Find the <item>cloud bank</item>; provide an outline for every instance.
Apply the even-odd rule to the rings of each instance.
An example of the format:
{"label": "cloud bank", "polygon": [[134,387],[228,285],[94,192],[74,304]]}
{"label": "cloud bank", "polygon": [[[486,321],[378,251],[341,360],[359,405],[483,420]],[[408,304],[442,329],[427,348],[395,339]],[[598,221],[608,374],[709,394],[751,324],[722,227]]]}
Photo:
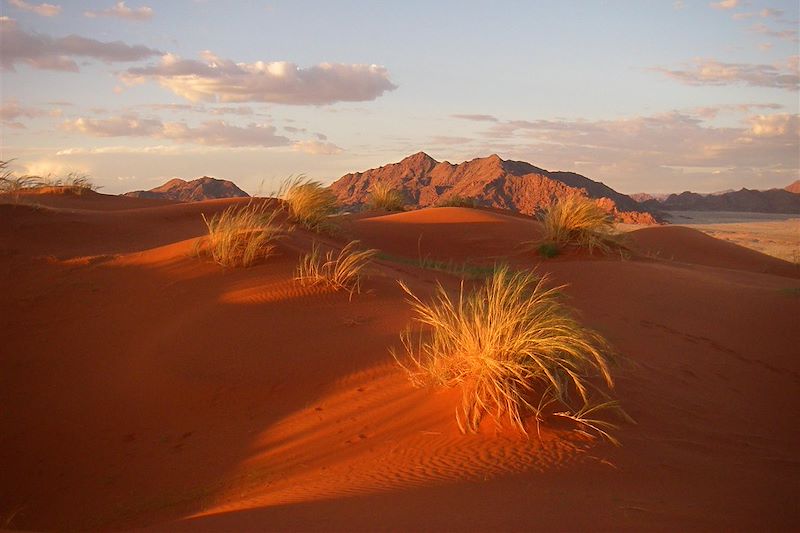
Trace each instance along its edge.
{"label": "cloud bank", "polygon": [[140,45],[131,46],[119,41],[105,42],[74,35],[58,38],[36,33],[28,33],[20,29],[15,20],[0,16],[0,65],[5,70],[15,71],[15,64],[22,63],[38,69],[78,72],[79,68],[73,57],[86,57],[109,63],[114,62],[128,62],[137,61],[162,54],[162,52]]}
{"label": "cloud bank", "polygon": [[131,68],[123,74],[123,80],[130,85],[151,80],[156,81],[176,94],[190,101],[227,102],[264,102],[295,105],[322,105],[340,102],[369,101],[397,88],[390,80],[386,68],[377,65],[322,63],[304,69],[291,62],[275,62],[235,63],[206,52],[201,60],[186,60],[171,54],[165,54],[159,64],[138,68]]}
{"label": "cloud bank", "polygon": [[291,144],[291,139],[277,134],[274,126],[251,123],[244,127],[229,124],[221,120],[207,121],[196,127],[192,127],[182,122],[165,122],[152,118],[141,118],[136,115],[126,115],[119,117],[104,119],[79,118],[64,122],[61,127],[66,131],[82,133],[93,137],[145,137],[170,140],[180,143],[189,143],[214,146],[238,147],[242,146],[257,147],[267,147],[286,146]]}
{"label": "cloud bank", "polygon": [[793,91],[800,90],[800,72],[798,68],[798,56],[793,56],[783,65],[732,63],[726,63],[711,59],[698,59],[684,69],[670,69],[658,67],[651,70],[659,72],[672,79],[688,85],[729,85],[740,84],[759,87],[765,87],[783,89]]}

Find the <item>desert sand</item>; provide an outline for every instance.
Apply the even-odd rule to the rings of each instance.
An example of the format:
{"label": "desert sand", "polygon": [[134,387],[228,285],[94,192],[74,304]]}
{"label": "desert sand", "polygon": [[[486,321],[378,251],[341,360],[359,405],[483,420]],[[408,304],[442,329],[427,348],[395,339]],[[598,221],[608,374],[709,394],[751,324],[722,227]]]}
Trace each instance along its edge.
{"label": "desert sand", "polygon": [[671,223],[687,226],[704,232],[716,238],[731,242],[795,263],[800,263],[800,216],[793,214],[682,211],[669,213]]}
{"label": "desert sand", "polygon": [[[629,257],[569,254],[543,261],[529,243],[540,231],[536,220],[489,210],[434,208],[396,214],[370,213],[346,216],[337,238],[323,238],[298,228],[279,244],[278,254],[251,268],[226,270],[191,253],[205,229],[202,217],[248,199],[178,203],[88,193],[80,197],[51,194],[26,199],[39,205],[0,205],[0,428],[0,527],[35,530],[99,530],[145,528],[158,531],[505,530],[786,530],[798,527],[800,482],[800,267],[684,227],[652,227],[630,232]],[[413,316],[396,279],[423,295],[431,294],[436,280],[456,290],[461,280],[443,271],[418,267],[420,259],[452,264],[489,265],[501,261],[551,275],[586,324],[602,333],[625,359],[616,372],[615,395],[637,424],[622,422],[615,433],[622,447],[579,433],[571,424],[548,422],[529,438],[486,421],[477,435],[461,435],[452,416],[459,392],[415,389],[388,352]],[[337,247],[353,237],[382,251],[358,295],[299,286],[292,278],[298,259],[316,239]]]}

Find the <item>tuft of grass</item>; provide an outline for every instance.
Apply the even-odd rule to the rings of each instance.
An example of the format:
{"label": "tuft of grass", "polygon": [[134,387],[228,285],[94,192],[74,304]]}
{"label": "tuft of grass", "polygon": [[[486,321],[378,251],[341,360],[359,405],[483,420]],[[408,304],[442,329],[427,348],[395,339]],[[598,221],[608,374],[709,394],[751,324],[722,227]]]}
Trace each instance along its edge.
{"label": "tuft of grass", "polygon": [[100,187],[95,186],[87,176],[79,173],[70,173],[63,177],[54,177],[50,175],[44,177],[29,175],[18,175],[8,168],[11,161],[0,161],[0,193],[7,193],[13,195],[18,195],[21,191],[39,189],[47,187],[57,188],[80,195],[89,190],[95,190]]}
{"label": "tuft of grass", "polygon": [[91,180],[86,175],[73,172],[63,177],[56,177],[48,176],[43,178],[39,178],[40,181],[37,187],[50,187],[63,189],[74,193],[80,195],[87,191],[95,190],[100,188],[93,184]]}
{"label": "tuft of grass", "polygon": [[394,188],[386,182],[376,182],[371,188],[367,204],[371,209],[382,209],[388,211],[404,211],[405,198],[402,192]]}
{"label": "tuft of grass", "polygon": [[437,203],[437,207],[456,207],[473,208],[477,207],[477,201],[473,198],[469,198],[461,196],[451,196],[450,198],[441,201]]}
{"label": "tuft of grass", "polygon": [[279,192],[279,197],[284,201],[291,220],[313,231],[319,232],[329,230],[330,226],[329,218],[337,209],[337,200],[333,193],[319,182],[307,179],[303,175],[295,178],[290,178],[283,183]]}
{"label": "tuft of grass", "polygon": [[605,394],[591,382],[598,375],[605,386],[612,387],[610,348],[601,336],[579,324],[558,298],[561,287],[546,288],[547,277],[539,277],[529,271],[513,272],[503,265],[483,285],[465,296],[463,284],[458,298],[454,300],[439,283],[432,302],[424,302],[401,282],[416,315],[417,329],[410,328],[400,335],[407,356],[402,358],[392,349],[395,360],[407,371],[412,382],[418,386],[461,387],[462,401],[456,412],[456,420],[462,432],[475,432],[483,416],[489,414],[497,423],[504,417],[526,434],[523,418],[526,413],[533,413],[539,423],[548,404],[557,403],[565,408],[556,415],[569,417],[586,428],[595,430],[606,437],[612,425],[589,417],[596,410],[616,405],[607,401],[594,405],[592,392]]}
{"label": "tuft of grass", "polygon": [[361,273],[364,267],[377,255],[378,251],[374,249],[358,250],[359,241],[351,241],[335,255],[333,249],[322,256],[316,241],[312,247],[312,251],[304,256],[300,261],[295,279],[307,285],[322,285],[330,287],[336,290],[347,290],[352,298],[353,292],[360,293],[360,287]]}
{"label": "tuft of grass", "polygon": [[263,206],[249,204],[243,207],[231,206],[225,210],[210,217],[202,216],[208,230],[207,251],[214,261],[224,267],[247,267],[271,255],[275,248],[275,242],[284,232],[283,226],[275,220],[279,212],[273,210],[268,213]]}
{"label": "tuft of grass", "polygon": [[541,240],[542,244],[551,244],[558,248],[569,245],[586,248],[591,252],[596,248],[606,253],[610,251],[615,244],[614,227],[613,217],[589,198],[578,194],[569,196],[554,203],[539,216],[544,229],[544,234]]}

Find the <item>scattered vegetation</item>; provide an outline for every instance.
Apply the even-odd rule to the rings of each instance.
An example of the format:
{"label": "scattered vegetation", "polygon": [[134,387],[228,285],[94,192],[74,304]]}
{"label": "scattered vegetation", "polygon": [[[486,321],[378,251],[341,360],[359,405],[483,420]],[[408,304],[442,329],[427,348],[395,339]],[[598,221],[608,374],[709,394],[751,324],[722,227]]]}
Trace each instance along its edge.
{"label": "scattered vegetation", "polygon": [[5,193],[13,195],[17,195],[21,192],[27,190],[35,190],[50,187],[72,192],[79,195],[90,190],[96,190],[97,188],[86,175],[75,173],[70,173],[63,177],[54,177],[49,175],[45,177],[29,175],[18,175],[13,171],[9,169],[10,161],[0,161],[0,193]]}
{"label": "scattered vegetation", "polygon": [[354,292],[360,293],[361,272],[370,260],[374,258],[377,253],[376,249],[358,250],[359,241],[351,241],[336,255],[332,249],[323,256],[320,252],[318,245],[314,243],[312,251],[301,259],[296,277],[300,282],[309,285],[323,285],[338,290],[342,289],[348,291],[351,297]]}
{"label": "scattered vegetation", "polygon": [[275,219],[279,213],[275,210],[267,211],[264,205],[250,204],[243,206],[231,206],[209,218],[202,215],[208,229],[207,251],[214,261],[224,267],[249,266],[273,253],[276,241],[284,232],[284,227]]}
{"label": "scattered vegetation", "polygon": [[371,209],[382,209],[388,211],[404,211],[405,198],[402,192],[394,188],[386,182],[376,182],[372,186],[367,204]]}
{"label": "scattered vegetation", "polygon": [[320,182],[307,179],[303,175],[295,178],[290,178],[283,183],[278,196],[284,201],[291,220],[313,231],[319,232],[332,230],[329,218],[336,210],[336,198],[331,191],[324,187]]}
{"label": "scattered vegetation", "polygon": [[388,254],[384,252],[379,252],[376,258],[397,263],[411,265],[428,270],[442,272],[467,280],[485,279],[487,277],[492,275],[498,267],[497,266],[477,265],[466,262],[458,263],[452,260],[444,261],[434,259],[427,257],[422,257],[419,259],[414,259]]}
{"label": "scattered vegetation", "polygon": [[591,252],[597,248],[604,252],[609,252],[615,244],[613,217],[606,211],[589,198],[579,195],[572,195],[554,203],[540,215],[540,220],[543,224],[544,234],[541,240],[541,244],[550,244],[558,248],[570,245],[586,248]]}
{"label": "scattered vegetation", "polygon": [[469,198],[461,196],[452,196],[449,198],[441,201],[436,205],[439,207],[456,207],[473,208],[477,207],[477,201],[473,198]]}
{"label": "scattered vegetation", "polygon": [[597,411],[617,406],[615,401],[592,402],[597,395],[606,396],[591,381],[597,375],[607,387],[613,386],[608,345],[598,334],[580,325],[560,302],[559,293],[563,287],[545,288],[546,277],[541,278],[529,271],[512,272],[506,267],[499,267],[484,285],[465,296],[463,284],[457,300],[453,300],[440,284],[431,303],[422,302],[405,284],[401,283],[415,312],[419,328],[407,330],[400,336],[407,355],[402,358],[392,351],[395,358],[417,386],[431,385],[462,388],[462,401],[456,412],[457,423],[463,432],[475,432],[486,413],[498,422],[504,417],[525,433],[523,418],[527,412],[535,414],[538,425],[549,405],[556,403],[564,410],[553,414],[570,418],[614,441],[610,434],[611,424],[592,418]]}

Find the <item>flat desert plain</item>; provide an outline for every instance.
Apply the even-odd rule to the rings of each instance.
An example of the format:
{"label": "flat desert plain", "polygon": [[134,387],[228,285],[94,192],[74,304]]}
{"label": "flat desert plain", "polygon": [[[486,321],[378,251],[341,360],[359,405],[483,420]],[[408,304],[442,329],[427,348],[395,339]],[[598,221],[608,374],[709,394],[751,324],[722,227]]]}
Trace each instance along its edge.
{"label": "flat desert plain", "polygon": [[[207,230],[202,218],[248,200],[232,199],[177,204],[87,193],[83,196],[37,195],[36,205],[0,204],[0,527],[31,530],[286,531],[775,530],[796,529],[800,488],[800,269],[797,265],[682,226],[650,227],[629,232],[630,255],[567,253],[545,261],[529,245],[542,230],[535,220],[493,211],[463,208],[434,208],[394,214],[368,213],[339,217],[337,237],[321,236],[298,228],[279,241],[275,255],[250,268],[225,269],[192,253]],[[390,354],[414,316],[398,279],[423,298],[432,296],[437,281],[455,293],[463,281],[451,271],[476,272],[500,262],[549,275],[583,323],[604,335],[619,354],[613,394],[636,423],[616,420],[618,447],[565,421],[547,420],[526,435],[486,419],[476,434],[461,434],[453,418],[460,391],[415,388]],[[298,261],[316,242],[337,249],[352,238],[381,250],[357,294],[304,286],[293,280]],[[468,278],[464,288],[483,282]]]}

